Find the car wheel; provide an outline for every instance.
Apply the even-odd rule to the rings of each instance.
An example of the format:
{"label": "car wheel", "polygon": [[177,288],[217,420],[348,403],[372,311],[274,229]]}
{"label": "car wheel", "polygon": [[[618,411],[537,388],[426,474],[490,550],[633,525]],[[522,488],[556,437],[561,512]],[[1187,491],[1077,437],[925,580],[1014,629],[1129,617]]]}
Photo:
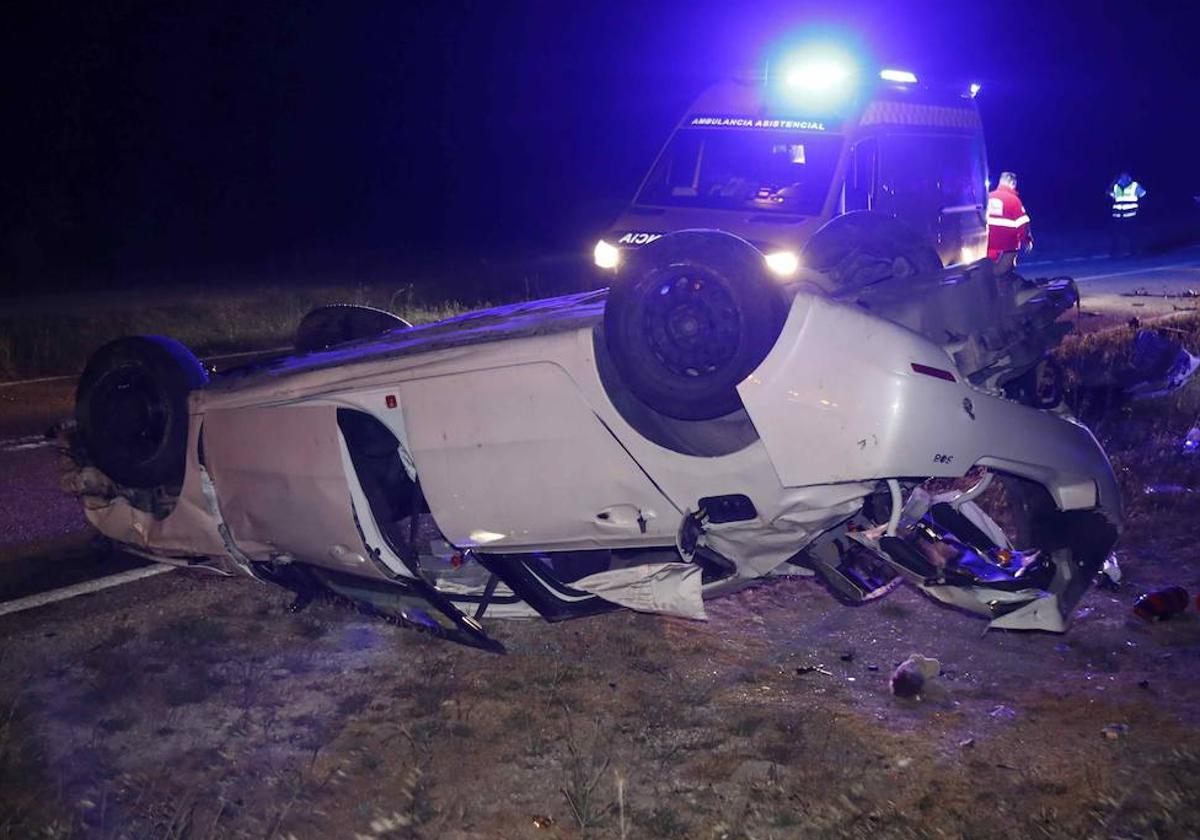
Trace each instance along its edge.
{"label": "car wheel", "polygon": [[801,262],[804,266],[828,276],[835,291],[852,290],[887,280],[904,278],[939,271],[944,267],[935,250],[918,230],[895,218],[871,211],[855,211],[834,218],[815,232],[802,251]]}
{"label": "car wheel", "polygon": [[322,351],[341,344],[376,337],[395,330],[412,327],[408,321],[388,311],[365,306],[348,304],[332,304],[315,308],[304,316],[297,328],[294,343],[296,351],[302,353]]}
{"label": "car wheel", "polygon": [[683,231],[669,234],[629,254],[615,278],[606,303],[604,329],[606,345],[619,376],[632,393],[651,408],[667,416],[685,420],[706,420],[726,415],[742,407],[735,386],[760,364],[779,335],[787,310],[785,297],[767,270],[762,254],[743,239],[717,231]]}
{"label": "car wheel", "polygon": [[96,465],[116,483],[141,488],[181,485],[184,473],[189,416],[188,393],[206,384],[207,374],[195,356],[183,345],[171,339],[157,336],[123,337],[103,346],[91,357],[81,377],[76,394],[76,417],[83,446]]}

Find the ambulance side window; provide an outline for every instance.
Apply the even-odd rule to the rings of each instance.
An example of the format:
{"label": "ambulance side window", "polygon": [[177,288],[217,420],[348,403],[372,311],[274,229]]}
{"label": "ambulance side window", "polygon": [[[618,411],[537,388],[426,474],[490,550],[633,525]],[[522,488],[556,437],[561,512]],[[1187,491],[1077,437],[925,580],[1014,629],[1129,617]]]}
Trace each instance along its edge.
{"label": "ambulance side window", "polygon": [[845,212],[857,210],[870,210],[873,204],[877,153],[877,142],[873,137],[861,141],[853,147],[852,156],[845,181]]}
{"label": "ambulance side window", "polygon": [[945,208],[974,207],[984,203],[984,175],[982,167],[982,149],[977,137],[942,135],[889,135],[884,137],[879,158],[881,198],[885,210],[902,216],[915,212],[935,214]]}

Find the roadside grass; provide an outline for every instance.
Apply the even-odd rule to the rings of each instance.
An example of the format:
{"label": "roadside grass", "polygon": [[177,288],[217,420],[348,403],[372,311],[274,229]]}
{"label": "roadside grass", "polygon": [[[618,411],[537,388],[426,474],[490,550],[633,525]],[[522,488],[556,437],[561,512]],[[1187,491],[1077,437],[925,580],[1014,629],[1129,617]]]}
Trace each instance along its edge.
{"label": "roadside grass", "polygon": [[1192,353],[1200,353],[1200,314],[1180,314],[1139,326],[1125,325],[1093,333],[1068,335],[1055,354],[1065,370],[1069,405],[1080,413],[1109,455],[1121,489],[1128,527],[1134,527],[1196,512],[1197,497],[1187,489],[1200,488],[1200,456],[1182,454],[1182,440],[1190,428],[1200,422],[1200,376],[1169,396],[1137,400],[1116,399],[1099,410],[1084,403],[1080,383],[1082,370],[1112,370],[1129,362],[1136,333],[1142,328],[1160,329]]}
{"label": "roadside grass", "polygon": [[79,373],[91,353],[105,343],[123,335],[142,334],[168,335],[182,342],[202,357],[231,351],[260,350],[289,346],[299,320],[314,307],[332,303],[348,303],[372,306],[394,312],[413,323],[425,323],[455,316],[489,304],[427,298],[408,285],[396,289],[380,286],[330,284],[310,287],[258,287],[247,289],[198,289],[151,292],[126,290],[103,295],[83,295],[61,300],[57,306],[50,301],[7,307],[0,314],[0,380]]}

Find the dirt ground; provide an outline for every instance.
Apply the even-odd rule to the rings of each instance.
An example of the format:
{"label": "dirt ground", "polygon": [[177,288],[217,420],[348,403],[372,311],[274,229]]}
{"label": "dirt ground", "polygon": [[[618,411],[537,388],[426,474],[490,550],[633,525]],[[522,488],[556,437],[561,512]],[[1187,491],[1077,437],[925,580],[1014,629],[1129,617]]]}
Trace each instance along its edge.
{"label": "dirt ground", "polygon": [[[1200,623],[1193,613],[1151,625],[1129,615],[1136,593],[1169,582],[1197,589],[1200,563],[1192,532],[1197,507],[1189,503],[1160,526],[1129,536],[1120,552],[1128,582],[1117,592],[1093,591],[1085,598],[1068,635],[983,632],[983,621],[940,607],[906,587],[864,608],[842,607],[812,580],[780,580],[711,603],[709,623],[622,613],[554,625],[531,621],[489,624],[511,652],[503,657],[467,650],[321,603],[291,616],[286,594],[252,582],[182,573],[47,609],[35,626],[18,616],[0,621],[0,838],[204,838],[434,838],[1193,837],[1200,829]],[[944,674],[920,701],[891,697],[888,672],[913,651],[939,658]]]}
{"label": "dirt ground", "polygon": [[[938,605],[909,587],[860,608],[842,606],[812,579],[775,580],[710,603],[708,623],[624,613],[553,625],[538,621],[485,622],[511,652],[503,657],[468,650],[322,603],[291,615],[287,593],[253,582],[184,571],[0,620],[0,840],[12,838],[352,838],[522,839],[527,838],[660,838],[774,840],[811,837],[1190,838],[1200,836],[1200,625],[1195,604],[1172,620],[1147,624],[1130,613],[1139,594],[1170,584],[1200,590],[1200,553],[1196,541],[1200,456],[1180,456],[1179,437],[1200,410],[1200,381],[1166,401],[1112,406],[1094,427],[1109,450],[1124,493],[1128,525],[1117,551],[1125,577],[1119,589],[1089,591],[1066,635],[984,631],[984,621]],[[936,657],[944,674],[918,699],[900,700],[889,693],[889,672],[912,652]],[[1065,347],[1068,354],[1114,353],[1128,335],[1110,340],[1089,336]],[[1200,318],[1178,326],[1190,343],[1200,336]]]}

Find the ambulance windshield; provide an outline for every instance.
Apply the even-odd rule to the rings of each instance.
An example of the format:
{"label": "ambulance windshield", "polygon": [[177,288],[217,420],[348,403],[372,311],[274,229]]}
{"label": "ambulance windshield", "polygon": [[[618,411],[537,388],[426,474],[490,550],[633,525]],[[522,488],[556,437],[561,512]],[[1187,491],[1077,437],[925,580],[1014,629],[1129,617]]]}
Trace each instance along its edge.
{"label": "ambulance windshield", "polygon": [[768,130],[723,129],[682,129],[678,130],[659,159],[637,198],[637,204],[804,215],[820,214],[842,146],[841,136]]}

